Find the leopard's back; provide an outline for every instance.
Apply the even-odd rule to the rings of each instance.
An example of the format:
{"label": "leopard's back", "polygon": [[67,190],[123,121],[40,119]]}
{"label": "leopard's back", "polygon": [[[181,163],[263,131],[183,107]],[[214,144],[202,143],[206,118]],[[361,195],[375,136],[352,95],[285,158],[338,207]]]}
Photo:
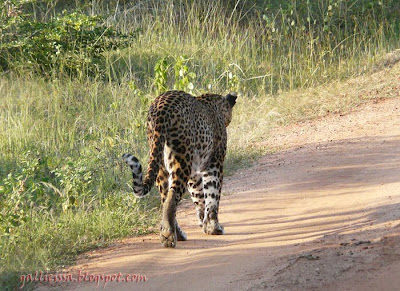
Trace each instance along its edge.
{"label": "leopard's back", "polygon": [[[213,152],[219,148],[223,157],[226,150],[226,142],[227,138],[226,129],[223,116],[219,114],[218,107],[212,101],[213,98],[218,98],[219,95],[203,95],[198,98],[181,91],[169,91],[157,98],[151,105],[148,116],[148,140],[152,148],[157,146],[152,142],[157,131],[161,131],[165,133],[165,138],[166,146],[174,151],[188,164],[200,171],[205,167]],[[164,160],[159,162],[166,164],[168,156],[162,155]]]}

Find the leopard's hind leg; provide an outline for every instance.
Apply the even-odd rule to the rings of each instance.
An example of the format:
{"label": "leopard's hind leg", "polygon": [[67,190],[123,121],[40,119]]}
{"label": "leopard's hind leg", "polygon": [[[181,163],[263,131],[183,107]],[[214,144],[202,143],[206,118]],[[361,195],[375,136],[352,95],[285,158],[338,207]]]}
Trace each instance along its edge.
{"label": "leopard's hind leg", "polygon": [[[162,205],[166,201],[168,193],[169,186],[168,183],[168,173],[163,166],[161,166],[157,177],[156,183],[160,193]],[[185,232],[180,228],[176,219],[175,220],[175,225],[177,240],[180,241],[185,241],[187,240],[187,236]]]}
{"label": "leopard's hind leg", "polygon": [[211,164],[207,171],[203,172],[203,188],[205,203],[204,217],[203,224],[203,231],[207,234],[216,235],[220,235],[224,234],[224,230],[223,226],[219,223],[218,219],[219,203],[221,195],[222,182],[223,178],[222,173],[222,165]]}
{"label": "leopard's hind leg", "polygon": [[163,205],[163,209],[162,220],[160,230],[160,235],[161,243],[166,247],[175,247],[178,239],[178,233],[180,236],[180,232],[178,229],[176,219],[176,210],[178,204],[186,190],[187,184],[189,178],[190,170],[189,165],[191,165],[190,156],[188,160],[187,156],[180,152],[181,147],[180,146],[181,141],[176,141],[176,146],[177,150],[166,144],[164,151],[164,159],[165,167],[168,173],[168,189]]}
{"label": "leopard's hind leg", "polygon": [[191,196],[192,202],[195,204],[196,208],[196,212],[198,219],[198,226],[203,227],[204,214],[205,206],[205,202],[203,190],[203,186],[202,175],[198,174],[195,174],[190,177],[188,184],[188,190]]}

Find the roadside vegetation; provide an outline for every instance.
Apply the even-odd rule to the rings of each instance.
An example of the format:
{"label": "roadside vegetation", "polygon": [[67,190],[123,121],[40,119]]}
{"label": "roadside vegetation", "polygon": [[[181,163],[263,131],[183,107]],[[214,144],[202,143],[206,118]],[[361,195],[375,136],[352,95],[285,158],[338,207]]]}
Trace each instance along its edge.
{"label": "roadside vegetation", "polygon": [[145,133],[145,118],[149,103],[160,93],[169,89],[181,89],[196,95],[209,91],[222,94],[237,90],[239,97],[234,119],[229,129],[229,148],[226,164],[228,174],[246,165],[267,150],[252,145],[268,136],[269,130],[275,126],[346,110],[370,97],[340,94],[331,90],[327,93],[323,91],[327,84],[337,84],[358,76],[365,76],[379,69],[385,55],[399,47],[400,27],[400,4],[396,0],[238,1],[151,0],[133,1],[6,0],[0,3],[0,289],[17,287],[19,275],[39,271],[50,272],[72,262],[78,253],[105,245],[112,240],[153,231],[157,227],[159,203],[157,195],[137,201],[130,192],[131,177],[120,157],[125,152],[135,153],[146,165],[148,149]]}

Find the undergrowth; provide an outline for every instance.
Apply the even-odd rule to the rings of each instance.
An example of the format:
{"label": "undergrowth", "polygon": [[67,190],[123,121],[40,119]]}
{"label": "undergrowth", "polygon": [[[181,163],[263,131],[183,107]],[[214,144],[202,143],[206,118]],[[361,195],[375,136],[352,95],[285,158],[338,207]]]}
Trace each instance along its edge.
{"label": "undergrowth", "polygon": [[31,1],[7,0],[0,3],[0,121],[0,288],[15,288],[19,275],[36,271],[51,271],[71,262],[78,253],[126,236],[145,233],[154,229],[158,216],[159,202],[156,194],[142,200],[136,200],[131,193],[129,172],[119,157],[126,152],[133,152],[145,163],[149,155],[145,133],[145,119],[148,106],[157,94],[169,89],[185,90],[196,95],[208,91],[224,94],[230,91],[238,91],[239,97],[232,124],[229,128],[229,148],[225,167],[228,175],[263,153],[263,149],[252,147],[253,142],[263,140],[272,126],[323,114],[354,104],[354,100],[332,94],[325,98],[307,91],[333,81],[338,82],[370,72],[378,60],[399,45],[399,2],[394,0],[242,1],[193,1],[189,0],[159,1]]}

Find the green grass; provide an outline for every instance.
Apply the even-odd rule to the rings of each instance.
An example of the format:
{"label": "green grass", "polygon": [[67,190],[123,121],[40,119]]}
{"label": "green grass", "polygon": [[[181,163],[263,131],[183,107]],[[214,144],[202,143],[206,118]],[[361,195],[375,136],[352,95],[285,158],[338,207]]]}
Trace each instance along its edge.
{"label": "green grass", "polygon": [[[130,47],[105,53],[104,75],[72,77],[56,70],[43,77],[26,70],[3,72],[0,78],[0,231],[0,289],[17,287],[19,274],[54,270],[73,261],[77,254],[92,248],[106,245],[112,240],[154,230],[159,215],[157,194],[139,201],[132,197],[130,186],[131,178],[120,157],[125,152],[135,153],[146,165],[148,149],[145,133],[145,117],[149,104],[163,88],[181,88],[197,94],[207,91],[224,94],[234,89],[240,94],[229,130],[229,147],[225,166],[227,175],[248,164],[268,150],[254,145],[267,138],[273,127],[337,112],[344,112],[370,98],[357,93],[369,88],[370,79],[365,79],[388,52],[399,46],[398,4],[394,1],[315,1],[309,6],[306,1],[286,1],[280,6],[271,0],[267,11],[260,1],[245,3],[230,1],[139,1],[135,4],[117,1],[100,2],[97,6],[83,8],[93,13],[105,15],[109,24],[119,28],[125,33],[138,32]],[[58,1],[56,6],[33,5],[36,17],[47,17],[68,6],[66,1]],[[164,58],[164,68],[154,69]]]}
{"label": "green grass", "polygon": [[131,177],[120,157],[122,153],[135,151],[144,161],[148,158],[144,128],[144,116],[148,101],[133,94],[127,85],[96,82],[56,81],[48,82],[38,78],[18,78],[1,79],[0,93],[3,97],[0,109],[2,121],[0,125],[1,195],[0,203],[2,212],[0,245],[1,251],[0,272],[4,287],[17,281],[17,274],[39,270],[47,271],[72,262],[76,254],[94,247],[104,245],[116,238],[145,233],[154,229],[159,207],[157,196],[141,201],[136,200],[131,193],[130,184]]}
{"label": "green grass", "polygon": [[118,198],[119,202],[105,203],[90,211],[80,209],[74,212],[68,212],[55,215],[50,213],[34,211],[30,214],[28,223],[20,227],[17,234],[9,236],[9,241],[2,243],[2,252],[13,255],[5,255],[2,259],[2,289],[14,285],[19,279],[19,275],[30,273],[35,270],[47,272],[72,263],[78,254],[94,248],[107,246],[110,241],[127,236],[145,234],[154,230],[156,223],[153,214],[146,214],[146,210],[156,212],[158,208],[140,205],[125,193],[120,193]]}

